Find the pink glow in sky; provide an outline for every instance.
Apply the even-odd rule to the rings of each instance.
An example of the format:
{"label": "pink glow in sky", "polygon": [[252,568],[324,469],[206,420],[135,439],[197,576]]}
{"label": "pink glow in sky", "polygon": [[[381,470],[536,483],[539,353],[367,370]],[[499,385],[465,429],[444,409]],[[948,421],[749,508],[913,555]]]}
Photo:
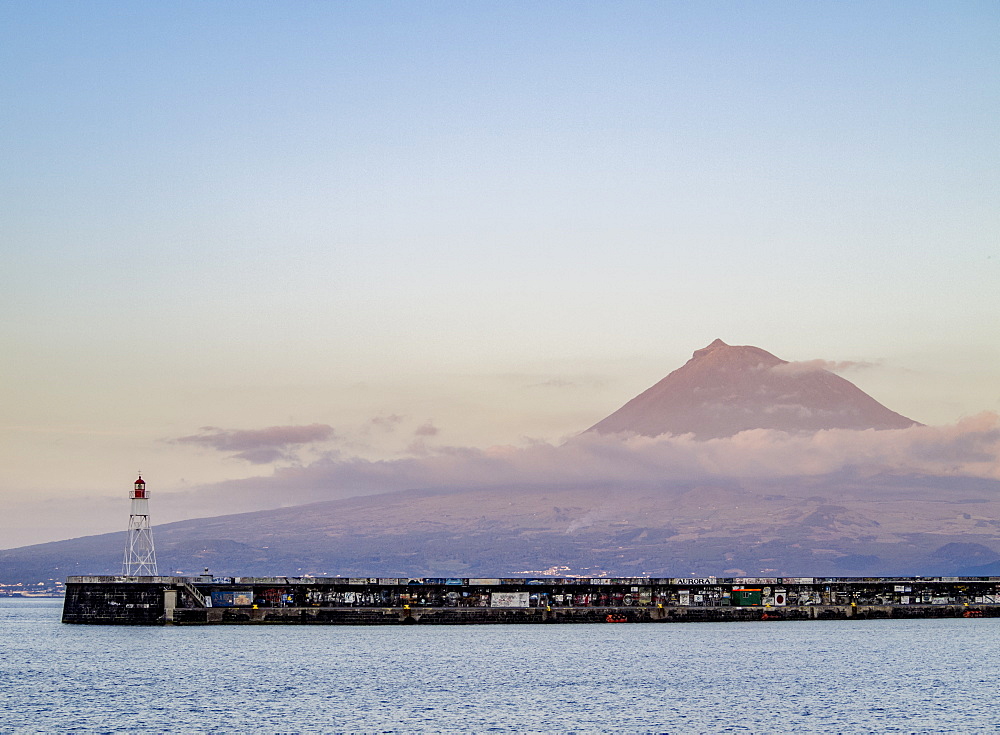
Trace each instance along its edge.
{"label": "pink glow in sky", "polygon": [[[140,468],[154,492],[167,493],[338,462],[394,462],[431,456],[442,447],[555,445],[614,411],[714,339],[758,346],[797,363],[869,365],[844,375],[892,410],[935,427],[1000,409],[1000,45],[1000,8],[994,3],[520,3],[61,3],[41,1],[0,5],[0,186],[6,207],[0,221],[0,378],[0,527],[0,547],[118,528],[117,518],[77,524],[61,503],[120,496]],[[13,509],[45,508],[49,525],[28,532]]]}

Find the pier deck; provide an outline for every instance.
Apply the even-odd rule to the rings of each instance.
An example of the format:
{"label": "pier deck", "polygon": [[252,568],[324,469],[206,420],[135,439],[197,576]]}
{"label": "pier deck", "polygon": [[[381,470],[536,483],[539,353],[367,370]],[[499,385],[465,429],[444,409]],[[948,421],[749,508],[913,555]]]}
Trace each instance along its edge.
{"label": "pier deck", "polygon": [[603,623],[752,621],[773,622],[791,620],[956,617],[1000,617],[1000,578],[681,578],[659,579],[639,578],[589,579],[325,578],[99,577],[68,577],[63,623],[155,625],[276,624],[398,625],[410,624],[567,623]]}

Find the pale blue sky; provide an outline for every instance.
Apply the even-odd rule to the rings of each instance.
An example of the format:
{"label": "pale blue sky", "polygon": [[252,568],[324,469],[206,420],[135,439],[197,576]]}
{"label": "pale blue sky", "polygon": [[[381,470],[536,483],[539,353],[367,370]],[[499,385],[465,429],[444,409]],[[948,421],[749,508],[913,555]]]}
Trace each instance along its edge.
{"label": "pale blue sky", "polygon": [[[881,365],[846,376],[898,412],[932,424],[1000,407],[1000,207],[1000,6],[994,2],[720,3],[640,2],[137,3],[8,1],[0,5],[0,306],[2,310],[1,493],[108,492],[137,466],[158,472],[164,489],[272,471],[226,461],[168,441],[207,425],[243,429],[319,422],[356,437],[373,416],[398,414],[414,425],[433,420],[444,443],[479,446],[528,436],[553,440],[594,423],[714,339],[758,345],[786,359],[860,360]],[[389,456],[403,447],[358,438],[357,452]]]}

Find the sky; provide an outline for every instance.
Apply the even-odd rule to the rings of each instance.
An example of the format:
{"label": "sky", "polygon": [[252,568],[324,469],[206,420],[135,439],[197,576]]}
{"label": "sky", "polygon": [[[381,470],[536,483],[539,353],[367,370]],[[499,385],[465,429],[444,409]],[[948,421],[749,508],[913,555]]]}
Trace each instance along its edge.
{"label": "sky", "polygon": [[954,426],[1000,406],[1000,6],[991,2],[495,2],[8,2],[0,13],[0,548],[125,528],[130,483],[141,469],[153,496],[174,494],[174,518],[191,492],[297,478],[330,466],[398,467],[451,452],[541,451],[583,431],[715,340],[756,345],[788,360],[867,364],[844,375],[894,411],[934,427]]}

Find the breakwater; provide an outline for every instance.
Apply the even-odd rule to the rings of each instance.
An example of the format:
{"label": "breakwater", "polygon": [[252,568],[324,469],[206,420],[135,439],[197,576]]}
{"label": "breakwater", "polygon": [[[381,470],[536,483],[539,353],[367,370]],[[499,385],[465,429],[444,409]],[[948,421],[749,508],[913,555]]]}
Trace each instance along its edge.
{"label": "breakwater", "polygon": [[945,617],[1000,617],[1000,577],[976,578],[561,578],[375,578],[253,577],[217,578],[206,575],[195,577],[132,577],[86,576],[68,577],[62,619],[64,623],[174,625],[235,624],[354,624],[610,623]]}

